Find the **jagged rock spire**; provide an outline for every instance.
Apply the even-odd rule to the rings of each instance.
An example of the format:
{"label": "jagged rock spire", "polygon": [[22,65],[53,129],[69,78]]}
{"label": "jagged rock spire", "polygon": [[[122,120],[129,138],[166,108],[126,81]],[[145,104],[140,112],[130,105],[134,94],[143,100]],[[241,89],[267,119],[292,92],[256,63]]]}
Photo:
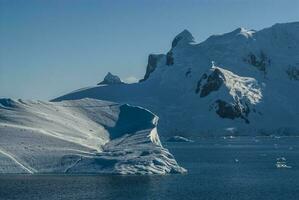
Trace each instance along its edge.
{"label": "jagged rock spire", "polygon": [[97,85],[101,85],[105,84],[109,85],[118,84],[123,84],[123,83],[119,77],[110,73],[109,71],[106,76],[105,76],[103,81],[97,84]]}

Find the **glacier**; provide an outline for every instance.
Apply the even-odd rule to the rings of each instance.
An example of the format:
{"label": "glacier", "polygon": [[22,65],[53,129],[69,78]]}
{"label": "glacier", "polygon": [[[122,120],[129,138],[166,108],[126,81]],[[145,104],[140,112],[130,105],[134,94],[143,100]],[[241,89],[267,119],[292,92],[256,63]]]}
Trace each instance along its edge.
{"label": "glacier", "polygon": [[153,54],[149,55],[144,77],[139,83],[99,86],[95,86],[72,92],[54,99],[51,101],[56,102],[64,100],[81,99],[86,97],[136,105],[149,109],[158,115],[160,119],[158,126],[159,134],[166,137],[177,135],[186,137],[193,136],[254,135],[299,135],[299,111],[298,107],[299,97],[299,22],[281,23],[257,31],[243,28],[239,28],[228,33],[211,36],[203,42],[196,43],[191,33],[186,29],[173,39],[169,52],[162,54]]}
{"label": "glacier", "polygon": [[85,173],[116,174],[154,174],[183,173],[187,171],[178,165],[172,154],[165,148],[161,144],[157,130],[158,117],[150,111],[140,107],[86,98],[86,99],[57,102],[29,101],[6,99],[0,99],[0,173],[57,174],[64,173],[81,174]]}

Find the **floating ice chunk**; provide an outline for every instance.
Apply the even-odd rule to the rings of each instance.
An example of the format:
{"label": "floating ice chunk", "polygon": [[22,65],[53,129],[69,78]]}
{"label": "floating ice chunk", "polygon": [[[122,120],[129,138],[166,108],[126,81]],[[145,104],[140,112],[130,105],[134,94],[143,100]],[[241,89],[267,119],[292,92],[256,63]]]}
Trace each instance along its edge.
{"label": "floating ice chunk", "polygon": [[286,158],[284,157],[280,157],[276,159],[276,164],[275,164],[277,168],[293,168],[291,166],[287,165],[286,160]]}
{"label": "floating ice chunk", "polygon": [[195,142],[193,140],[180,136],[174,136],[172,137],[171,137],[166,141],[171,142]]}
{"label": "floating ice chunk", "polygon": [[229,136],[224,136],[223,139],[235,139],[236,137],[231,135]]}
{"label": "floating ice chunk", "polygon": [[176,136],[178,135],[168,138],[167,142],[194,142],[194,141],[184,137],[180,136]]}
{"label": "floating ice chunk", "polygon": [[256,138],[255,138],[252,140],[256,143],[260,142],[260,140]]}

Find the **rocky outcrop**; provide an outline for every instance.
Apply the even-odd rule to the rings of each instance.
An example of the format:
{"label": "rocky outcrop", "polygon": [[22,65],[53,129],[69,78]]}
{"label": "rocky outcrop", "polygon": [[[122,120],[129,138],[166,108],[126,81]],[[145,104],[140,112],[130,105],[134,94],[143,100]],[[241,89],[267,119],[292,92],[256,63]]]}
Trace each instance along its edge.
{"label": "rocky outcrop", "polygon": [[174,64],[174,60],[173,53],[172,51],[169,51],[166,56],[166,65],[168,65],[169,66]]}
{"label": "rocky outcrop", "polygon": [[109,85],[120,84],[124,84],[118,76],[114,75],[109,72],[108,72],[106,76],[103,78],[105,79],[96,85]]}
{"label": "rocky outcrop", "polygon": [[[250,112],[250,105],[254,105],[260,101],[262,97],[261,92],[259,85],[255,79],[244,77],[239,76],[231,72],[219,67],[216,67],[213,62],[213,65],[209,72],[204,73],[200,79],[197,84],[196,93],[200,93],[200,98],[207,98],[214,91],[216,96],[210,97],[211,101],[215,102],[210,106],[215,107],[215,111],[218,116],[222,118],[232,119],[233,120],[237,118],[243,119],[247,124],[249,123],[248,116]],[[218,98],[215,100],[213,99]]]}
{"label": "rocky outcrop", "polygon": [[250,113],[250,109],[248,105],[246,103],[245,106],[241,105],[239,102],[233,103],[228,103],[220,99],[215,102],[216,106],[216,112],[220,117],[230,119],[240,118],[244,120],[248,125],[249,121],[247,118],[249,113]]}
{"label": "rocky outcrop", "polygon": [[184,30],[175,37],[172,42],[172,49],[179,45],[184,45],[192,43],[194,43],[194,38],[191,33],[187,30],[186,29]]}
{"label": "rocky outcrop", "polygon": [[256,55],[253,53],[249,53],[248,57],[244,59],[244,61],[250,64],[255,67],[259,70],[264,73],[264,77],[267,73],[267,66],[270,65],[270,60],[263,51],[260,51],[260,53]]}
{"label": "rocky outcrop", "polygon": [[[200,97],[204,97],[210,94],[211,92],[219,90],[225,79],[225,78],[219,69],[216,68],[208,77],[206,73],[202,75],[201,79],[199,80],[197,84],[196,93],[199,93],[200,91]],[[202,82],[204,82],[205,81],[204,85]]]}
{"label": "rocky outcrop", "polygon": [[176,36],[172,42],[172,47],[170,51],[166,54],[166,65],[170,66],[173,65],[174,65],[174,59],[173,50],[179,46],[183,46],[188,45],[194,43],[194,39],[192,35],[189,31],[185,29],[185,30],[180,33]]}
{"label": "rocky outcrop", "polygon": [[147,80],[152,72],[154,72],[158,65],[158,63],[166,56],[163,54],[150,54],[148,58],[148,63],[146,68],[146,72],[144,78],[139,81],[141,82]]}

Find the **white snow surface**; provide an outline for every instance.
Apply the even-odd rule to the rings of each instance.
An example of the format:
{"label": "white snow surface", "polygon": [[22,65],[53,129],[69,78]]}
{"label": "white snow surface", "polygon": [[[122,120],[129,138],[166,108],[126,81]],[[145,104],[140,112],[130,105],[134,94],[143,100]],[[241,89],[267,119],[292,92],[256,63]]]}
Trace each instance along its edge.
{"label": "white snow surface", "polygon": [[299,135],[299,22],[276,24],[271,27],[256,31],[239,28],[231,32],[220,35],[211,36],[205,41],[196,44],[190,32],[185,30],[174,39],[169,52],[152,63],[150,73],[147,79],[139,83],[127,85],[113,85],[101,87],[95,87],[67,94],[52,100],[57,101],[72,99],[80,99],[86,97],[142,106],[156,113],[160,119],[158,127],[159,133],[164,136],[171,136],[179,134],[183,136],[203,135],[207,136],[232,134],[229,130],[234,130],[233,135]]}
{"label": "white snow surface", "polygon": [[179,166],[174,158],[167,149],[163,148],[159,139],[156,126],[158,121],[158,117],[149,111],[140,107],[136,107],[125,104],[121,104],[91,99],[85,99],[56,102],[29,101],[6,99],[0,99],[0,173],[28,173],[32,174],[49,173],[109,173],[116,174],[155,174],[182,173],[187,170]]}

